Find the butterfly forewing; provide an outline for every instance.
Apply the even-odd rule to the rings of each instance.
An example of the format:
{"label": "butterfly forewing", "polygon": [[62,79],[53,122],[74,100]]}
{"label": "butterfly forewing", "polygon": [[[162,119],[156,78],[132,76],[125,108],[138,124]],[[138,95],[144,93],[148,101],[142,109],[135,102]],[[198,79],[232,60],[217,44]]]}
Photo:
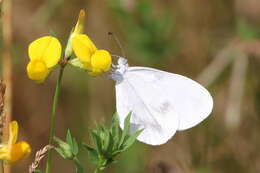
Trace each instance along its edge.
{"label": "butterfly forewing", "polygon": [[117,109],[120,119],[122,129],[123,127],[123,121],[128,112],[132,111],[131,124],[131,129],[133,132],[140,129],[144,128],[144,130],[138,138],[142,142],[153,145],[159,145],[164,143],[168,141],[175,133],[179,125],[179,121],[178,116],[175,111],[174,106],[162,90],[160,86],[154,84],[153,76],[149,75],[147,76],[142,73],[136,71],[132,71],[130,66],[130,70],[125,73],[124,79],[116,84],[116,89]]}
{"label": "butterfly forewing", "polygon": [[[198,124],[211,114],[213,106],[213,100],[209,92],[202,86],[198,83],[184,76],[176,74],[166,72],[150,68],[140,67],[130,67],[128,72],[127,77],[136,75],[143,79],[143,81],[147,81],[145,87],[140,89],[145,91],[148,87],[153,93],[153,88],[157,88],[160,92],[156,97],[160,100],[166,100],[164,101],[173,106],[167,107],[174,110],[170,110],[176,113],[173,115],[177,114],[179,118],[179,124],[177,130],[184,130],[192,127]],[[163,117],[163,111],[161,115]]]}

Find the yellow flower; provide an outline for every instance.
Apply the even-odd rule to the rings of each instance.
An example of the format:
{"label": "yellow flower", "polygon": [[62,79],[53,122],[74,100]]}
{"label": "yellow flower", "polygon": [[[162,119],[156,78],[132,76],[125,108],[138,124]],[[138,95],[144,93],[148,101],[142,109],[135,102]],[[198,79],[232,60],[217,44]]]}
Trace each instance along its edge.
{"label": "yellow flower", "polygon": [[86,34],[77,34],[72,40],[72,47],[77,57],[83,65],[83,68],[89,71],[89,74],[94,75],[94,76],[99,75],[109,70],[111,66],[112,62],[112,60],[111,56],[109,52],[105,50],[98,50],[95,45]]}
{"label": "yellow flower", "polygon": [[6,144],[1,144],[0,147],[0,159],[8,162],[9,163],[13,163],[23,159],[29,155],[31,151],[31,149],[30,145],[26,142],[23,141],[16,143],[18,134],[18,124],[16,121],[12,121],[9,125],[9,136],[8,143]]}
{"label": "yellow flower", "polygon": [[82,34],[84,32],[85,16],[85,12],[84,10],[80,10],[79,16],[76,24],[75,27],[71,33],[69,38],[65,52],[65,57],[67,58],[71,56],[73,52],[71,42],[72,42],[72,38],[78,34]]}
{"label": "yellow flower", "polygon": [[81,34],[77,34],[72,40],[72,47],[74,51],[74,52],[84,66],[87,70],[91,70],[91,57],[95,52],[97,49],[94,44],[89,38],[87,35]]}
{"label": "yellow flower", "polygon": [[47,67],[44,61],[43,61],[36,59],[35,60],[31,60],[27,66],[27,70],[29,78],[40,82],[44,80],[48,75],[50,71]]}
{"label": "yellow flower", "polygon": [[104,50],[98,50],[92,55],[91,59],[91,62],[92,72],[90,72],[90,74],[95,75],[99,75],[109,70],[111,66],[112,60],[111,56],[108,51]]}
{"label": "yellow flower", "polygon": [[[76,24],[70,35],[65,51],[65,60],[69,60],[73,52],[73,50],[78,59],[71,60],[70,63],[71,64],[89,71],[89,74],[96,76],[108,71],[110,68],[112,63],[112,59],[110,53],[105,50],[98,50],[95,45],[87,35],[83,34],[85,17],[85,11],[81,10]],[[62,50],[60,42],[54,37],[49,36],[45,36],[38,39],[32,42],[29,46],[29,55],[30,61],[27,66],[27,74],[29,78],[39,83],[44,81],[48,76],[54,66],[59,62],[61,55],[61,50]]]}
{"label": "yellow flower", "polygon": [[55,66],[59,62],[61,55],[61,45],[59,41],[59,40],[54,37],[50,36],[45,36],[40,38],[39,38],[32,42],[29,46],[28,52],[30,60],[29,64],[27,66],[27,73],[29,78],[38,82],[43,82],[48,75],[50,71],[51,68]]}
{"label": "yellow flower", "polygon": [[79,15],[78,20],[75,27],[72,35],[80,34],[84,32],[85,17],[85,12],[84,10],[80,10],[80,11]]}

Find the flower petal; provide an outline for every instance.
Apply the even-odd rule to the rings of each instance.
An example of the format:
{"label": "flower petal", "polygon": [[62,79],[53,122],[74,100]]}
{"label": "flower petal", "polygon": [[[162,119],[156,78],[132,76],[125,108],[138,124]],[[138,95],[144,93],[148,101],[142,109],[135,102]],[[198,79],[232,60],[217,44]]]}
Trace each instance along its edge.
{"label": "flower petal", "polygon": [[72,38],[78,34],[82,34],[84,30],[85,18],[85,12],[84,10],[80,10],[79,16],[75,27],[71,33],[66,47],[65,52],[65,57],[67,58],[71,56],[73,52],[72,47]]}
{"label": "flower petal", "polygon": [[33,59],[35,60],[31,60],[27,66],[27,74],[30,79],[38,82],[43,82],[46,78],[48,75],[50,71],[47,67],[44,61],[40,59]]}
{"label": "flower petal", "polygon": [[18,132],[19,127],[17,121],[12,121],[9,125],[9,135],[8,146],[15,144],[17,140]]}
{"label": "flower petal", "polygon": [[88,65],[90,62],[91,57],[95,52],[97,50],[94,44],[89,38],[87,35],[81,34],[79,34],[74,37],[73,36],[72,43],[72,47],[76,55],[80,60],[83,64]]}
{"label": "flower petal", "polygon": [[94,55],[91,58],[92,73],[90,74],[94,75],[98,75],[109,70],[111,66],[112,62],[112,60],[111,56],[109,52],[105,50],[99,50],[97,51],[96,51]]}
{"label": "flower petal", "polygon": [[0,159],[2,160],[6,160],[8,156],[9,150],[8,151],[8,146],[5,144],[4,144],[0,146]]}
{"label": "flower petal", "polygon": [[31,152],[31,148],[29,144],[26,142],[22,141],[17,143],[12,146],[12,149],[10,153],[9,160],[7,160],[8,162],[13,163],[17,161],[21,160],[28,156]]}
{"label": "flower petal", "polygon": [[43,59],[45,62],[48,68],[52,67],[56,65],[60,59],[61,55],[61,45],[59,41],[59,40],[54,37],[50,36],[44,36],[32,42],[29,46],[29,57],[31,60],[38,59]]}
{"label": "flower petal", "polygon": [[84,30],[85,18],[85,11],[84,10],[80,10],[80,11],[77,23],[76,24],[75,28],[73,32],[73,34],[82,34]]}

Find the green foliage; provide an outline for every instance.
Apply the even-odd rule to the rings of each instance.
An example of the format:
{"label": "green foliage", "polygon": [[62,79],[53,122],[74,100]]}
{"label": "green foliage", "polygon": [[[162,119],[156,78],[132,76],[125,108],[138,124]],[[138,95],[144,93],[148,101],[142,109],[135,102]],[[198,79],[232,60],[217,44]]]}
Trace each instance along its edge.
{"label": "green foliage", "polygon": [[73,66],[78,67],[82,69],[84,69],[84,66],[79,59],[80,58],[75,58],[69,61],[69,63]]}
{"label": "green foliage", "polygon": [[76,155],[77,157],[77,155],[79,151],[79,147],[77,142],[71,135],[70,131],[68,130],[66,138],[66,141],[62,141],[62,140],[56,137],[54,139],[55,141],[58,145],[59,146],[54,149],[65,159],[69,159],[72,160]]}
{"label": "green foliage", "polygon": [[125,151],[132,146],[142,131],[143,130],[135,131],[132,135],[128,135],[130,130],[130,123],[131,113],[129,113],[124,122],[124,129],[122,130],[120,129],[118,116],[116,112],[113,117],[111,127],[107,128],[103,125],[97,125],[97,128],[90,131],[94,144],[95,142],[95,147],[91,147],[83,143],[80,147],[76,140],[71,134],[69,129],[66,136],[66,140],[64,141],[56,137],[55,136],[54,140],[57,145],[55,149],[58,154],[65,159],[72,160],[76,167],[76,173],[85,173],[84,167],[82,167],[78,158],[79,151],[81,146],[85,148],[88,152],[90,162],[98,166],[97,167],[96,172],[100,171],[106,168],[111,163],[115,162],[115,157],[119,154]]}
{"label": "green foliage", "polygon": [[72,160],[74,162],[76,169],[76,173],[85,173],[85,171],[83,167],[81,165],[77,157],[77,156],[79,152],[79,147],[78,143],[75,138],[73,138],[70,132],[68,129],[66,137],[66,141],[62,141],[62,140],[56,137],[54,139],[57,145],[57,147],[55,147],[55,149],[59,155],[65,159]]}
{"label": "green foliage", "polygon": [[36,170],[32,173],[42,173],[42,171],[40,170]]}
{"label": "green foliage", "polygon": [[260,38],[260,29],[255,26],[254,26],[250,24],[246,21],[242,19],[239,19],[238,21],[237,28],[237,32],[239,36],[243,39],[247,40],[258,39]]}
{"label": "green foliage", "polygon": [[154,13],[153,7],[153,3],[151,1],[145,0],[136,1],[136,5],[134,9],[130,11],[124,7],[122,0],[110,0],[109,4],[114,13],[117,18],[119,23],[122,27],[122,31],[126,39],[128,44],[127,46],[132,54],[140,60],[143,60],[147,63],[157,63],[161,61],[165,58],[170,54],[172,55],[173,50],[176,46],[175,40],[172,36],[174,32],[174,24],[173,17],[170,12],[171,11],[167,11],[160,17]]}
{"label": "green foliage", "polygon": [[115,157],[119,154],[125,151],[134,144],[135,141],[142,131],[142,130],[137,131],[131,135],[127,135],[129,134],[131,113],[129,113],[124,122],[124,129],[123,131],[120,129],[118,117],[117,113],[115,113],[112,119],[112,123],[110,128],[107,128],[103,125],[98,125],[96,130],[91,130],[91,135],[93,140],[95,144],[95,147],[91,147],[85,144],[82,145],[88,150],[90,160],[93,164],[97,165],[97,170],[99,171],[104,169],[110,164],[114,162],[115,162]]}

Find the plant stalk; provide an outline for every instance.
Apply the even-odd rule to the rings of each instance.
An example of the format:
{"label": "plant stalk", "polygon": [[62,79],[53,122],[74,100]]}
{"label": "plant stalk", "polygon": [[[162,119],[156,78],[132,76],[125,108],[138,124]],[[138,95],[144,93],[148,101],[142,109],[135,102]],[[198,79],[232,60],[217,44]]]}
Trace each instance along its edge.
{"label": "plant stalk", "polygon": [[76,173],[85,173],[85,171],[77,157],[73,157],[75,158],[73,160],[76,166]]}
{"label": "plant stalk", "polygon": [[[49,145],[53,146],[55,131],[56,127],[57,107],[60,95],[61,89],[62,78],[65,66],[63,66],[61,64],[59,74],[56,85],[55,92],[53,99],[52,111],[51,118],[50,132],[49,137]],[[48,153],[46,167],[45,173],[51,173],[52,163],[52,151],[51,149]]]}

